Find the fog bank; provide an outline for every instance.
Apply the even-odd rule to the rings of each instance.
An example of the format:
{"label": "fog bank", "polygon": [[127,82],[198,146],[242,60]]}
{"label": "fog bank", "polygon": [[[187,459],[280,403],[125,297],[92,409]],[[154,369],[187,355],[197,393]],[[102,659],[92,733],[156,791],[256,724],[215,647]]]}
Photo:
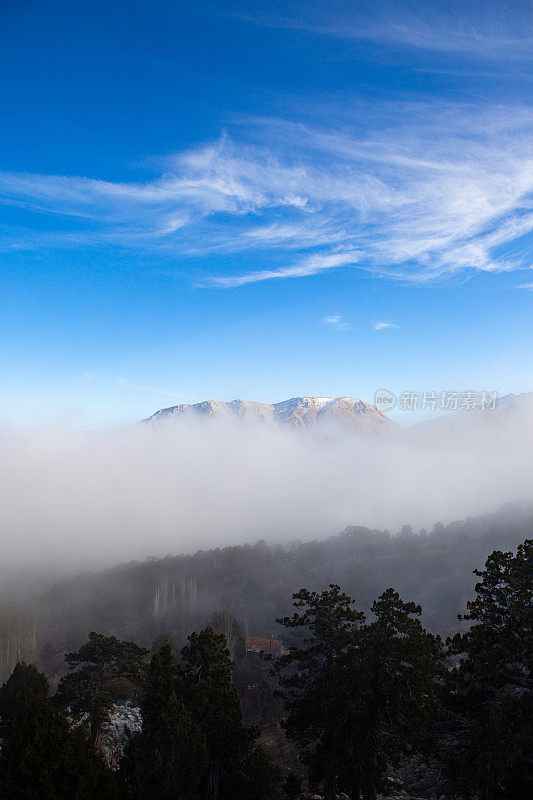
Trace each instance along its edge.
{"label": "fog bank", "polygon": [[0,532],[2,543],[2,573],[54,568],[71,571],[98,567],[151,555],[165,555],[263,538],[269,541],[323,537],[354,524],[395,531],[406,522],[418,527],[492,510],[508,501],[533,499],[533,436],[531,426],[477,428],[468,435],[451,435],[448,430],[364,438],[340,432],[277,430],[257,424],[189,419],[187,424],[171,424],[156,431],[146,426],[105,434],[74,434],[55,431],[0,431],[3,458],[0,467]]}

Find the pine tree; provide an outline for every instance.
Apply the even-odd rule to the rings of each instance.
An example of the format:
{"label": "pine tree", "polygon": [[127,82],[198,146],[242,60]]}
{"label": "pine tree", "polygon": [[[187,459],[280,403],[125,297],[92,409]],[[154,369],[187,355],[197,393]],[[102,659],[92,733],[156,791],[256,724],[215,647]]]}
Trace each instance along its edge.
{"label": "pine tree", "polygon": [[455,714],[454,747],[449,749],[448,770],[452,783],[468,796],[477,792],[486,800],[501,798],[516,800],[533,795],[533,692],[532,670],[533,662],[533,540],[527,540],[517,548],[517,553],[496,551],[487,558],[484,570],[474,572],[481,579],[476,586],[477,597],[468,603],[468,613],[462,618],[472,623],[468,631],[448,641],[450,655],[460,657],[459,667],[450,673],[450,707]]}
{"label": "pine tree", "polygon": [[120,780],[126,797],[135,800],[151,800],[156,797],[160,800],[197,800],[201,782],[207,767],[204,737],[184,705],[183,684],[168,639],[152,657],[149,668],[145,695],[142,705],[142,730],[130,738],[120,764]]}
{"label": "pine tree", "polygon": [[202,795],[206,800],[233,799],[235,795],[235,783],[239,781],[238,763],[250,752],[255,736],[254,732],[243,727],[240,701],[232,680],[232,664],[224,636],[216,634],[209,626],[199,633],[192,633],[188,638],[188,644],[182,649],[182,664],[184,687],[187,706],[204,737],[207,750],[207,771]]}
{"label": "pine tree", "polygon": [[[421,614],[421,607],[412,602],[403,602],[394,589],[388,589],[373,603],[372,610],[375,620],[365,624],[358,634],[357,644],[343,659],[346,691],[345,696],[348,708],[347,739],[348,751],[357,757],[357,765],[364,800],[375,800],[384,776],[387,762],[395,760],[412,748],[419,749],[426,743],[443,673],[442,650],[440,639],[425,631],[419,620],[412,617]],[[353,796],[358,797],[359,782],[354,780]]]}
{"label": "pine tree", "polygon": [[353,609],[353,600],[332,583],[328,590],[319,593],[303,589],[293,595],[294,606],[303,610],[277,621],[300,636],[301,642],[291,646],[288,652],[277,659],[276,670],[281,673],[280,682],[285,694],[288,715],[285,725],[288,736],[294,739],[303,747],[306,758],[317,778],[323,782],[326,800],[332,800],[336,797],[337,779],[342,752],[344,731],[341,720],[346,714],[346,703],[343,696],[340,669],[341,658],[354,646],[354,635],[364,620],[364,613]]}
{"label": "pine tree", "polygon": [[0,736],[2,743],[0,754],[0,796],[5,800],[111,800],[116,797],[114,779],[100,754],[96,752],[83,729],[71,730],[67,717],[55,708],[49,697],[47,680],[34,666],[19,663],[8,680],[0,690]]}
{"label": "pine tree", "polygon": [[303,589],[295,595],[296,605],[304,608],[304,612],[278,621],[290,628],[306,628],[310,635],[277,661],[277,669],[282,671],[281,684],[285,691],[289,713],[285,724],[289,735],[304,747],[312,782],[322,780],[326,800],[333,800],[340,785],[356,800],[362,787],[365,800],[374,800],[385,771],[387,760],[394,759],[419,742],[423,724],[430,716],[442,668],[440,640],[425,631],[414,616],[422,612],[415,603],[404,603],[393,589],[386,590],[373,605],[374,622],[364,623],[364,614],[352,608],[353,600],[333,584],[329,590],[320,594]]}
{"label": "pine tree", "polygon": [[97,744],[102,725],[109,718],[109,714],[126,681],[140,686],[144,679],[144,659],[148,651],[132,642],[122,641],[113,636],[109,637],[91,631],[87,643],[77,651],[66,655],[65,659],[69,666],[69,672],[61,679],[56,697],[58,704],[69,708],[72,715],[79,720],[87,718],[92,742]]}

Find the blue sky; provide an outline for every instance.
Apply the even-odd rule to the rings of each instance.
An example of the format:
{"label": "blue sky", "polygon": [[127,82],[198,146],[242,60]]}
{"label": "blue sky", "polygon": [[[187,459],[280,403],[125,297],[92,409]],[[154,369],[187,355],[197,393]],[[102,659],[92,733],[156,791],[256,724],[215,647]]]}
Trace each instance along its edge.
{"label": "blue sky", "polygon": [[166,0],[49,2],[4,0],[0,7],[0,257],[1,261],[0,330],[0,420],[94,427],[127,423],[173,403],[236,397],[274,402],[294,395],[355,395],[372,402],[375,390],[533,390],[533,111],[533,12],[530,3],[456,2],[173,2]]}

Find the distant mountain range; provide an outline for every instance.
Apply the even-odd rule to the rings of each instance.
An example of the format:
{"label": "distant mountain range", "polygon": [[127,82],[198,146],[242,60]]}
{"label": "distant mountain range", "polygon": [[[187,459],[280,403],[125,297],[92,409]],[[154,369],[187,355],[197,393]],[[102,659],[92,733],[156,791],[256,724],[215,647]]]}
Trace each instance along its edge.
{"label": "distant mountain range", "polygon": [[[182,404],[159,410],[143,421],[156,428],[175,419],[193,416],[211,418],[230,418],[261,421],[273,427],[310,428],[322,425],[333,425],[349,431],[370,433],[397,429],[402,427],[394,423],[373,405],[358,398],[348,397],[296,397],[275,404],[238,400],[228,402],[209,400],[194,404]],[[533,422],[533,392],[518,395],[510,394],[497,399],[494,408],[461,410],[419,423],[413,427],[421,432],[462,429],[466,422],[474,425],[521,424]],[[405,414],[406,422],[409,416]]]}
{"label": "distant mountain range", "polygon": [[482,429],[490,428],[495,429],[503,428],[507,431],[533,429],[533,392],[518,394],[509,394],[498,398],[493,407],[482,408],[475,408],[471,410],[460,410],[419,423],[413,427],[418,433],[453,434],[462,435],[466,430],[474,435]]}
{"label": "distant mountain range", "polygon": [[260,420],[274,427],[287,426],[295,428],[307,428],[323,423],[333,423],[350,430],[370,431],[392,425],[391,421],[374,406],[357,398],[296,397],[274,404],[237,400],[225,402],[211,400],[191,405],[183,404],[159,410],[145,421],[156,427],[163,423],[180,417],[193,415],[214,418],[230,417],[249,420]]}

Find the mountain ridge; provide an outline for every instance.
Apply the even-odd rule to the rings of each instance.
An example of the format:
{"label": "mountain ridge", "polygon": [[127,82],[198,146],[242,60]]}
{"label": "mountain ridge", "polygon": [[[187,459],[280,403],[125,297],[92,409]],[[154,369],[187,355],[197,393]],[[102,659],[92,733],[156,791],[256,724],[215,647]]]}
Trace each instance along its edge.
{"label": "mountain ridge", "polygon": [[211,418],[231,417],[252,420],[260,420],[274,427],[285,426],[297,428],[311,427],[315,424],[333,422],[349,429],[374,429],[390,426],[394,424],[372,404],[355,397],[340,397],[300,396],[272,404],[237,399],[229,402],[209,400],[194,404],[180,404],[159,410],[142,422],[158,427],[161,423],[186,415],[196,415]]}
{"label": "mountain ridge", "polygon": [[468,420],[477,426],[481,424],[498,425],[510,420],[522,425],[525,420],[533,420],[533,392],[503,395],[496,400],[494,408],[463,410],[441,415],[407,426],[394,422],[373,405],[357,397],[298,396],[275,403],[267,403],[237,399],[230,401],[207,400],[192,404],[180,404],[160,409],[141,422],[155,427],[183,416],[195,416],[215,419],[228,418],[260,421],[274,427],[310,428],[321,423],[332,423],[348,430],[365,431],[410,429],[419,432],[448,428],[455,428]]}

